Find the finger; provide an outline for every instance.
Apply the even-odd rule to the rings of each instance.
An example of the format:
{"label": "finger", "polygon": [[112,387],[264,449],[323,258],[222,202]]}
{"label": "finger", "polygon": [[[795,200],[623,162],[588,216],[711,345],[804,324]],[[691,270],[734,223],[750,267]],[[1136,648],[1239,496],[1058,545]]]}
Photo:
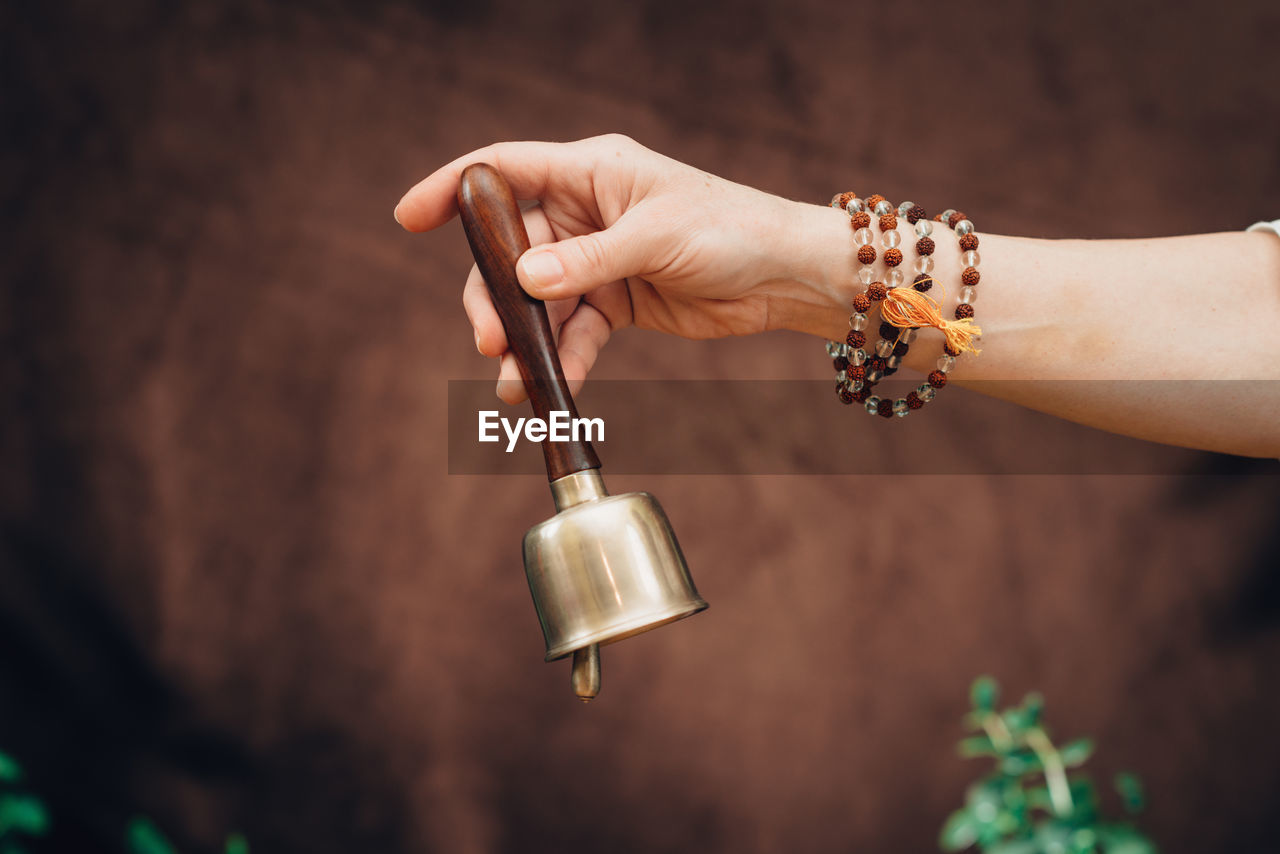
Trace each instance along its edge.
{"label": "finger", "polygon": [[596,362],[600,351],[608,341],[612,331],[609,321],[600,311],[590,304],[582,302],[561,328],[558,349],[564,373],[572,395],[576,395],[581,389],[589,372]]}
{"label": "finger", "polygon": [[515,405],[527,399],[527,396],[514,354],[509,350],[502,355],[500,365],[496,391],[499,398],[509,405]]}
{"label": "finger", "polygon": [[544,300],[561,299],[586,293],[609,283],[633,276],[644,276],[657,266],[654,262],[660,238],[652,223],[647,223],[642,204],[629,211],[607,229],[531,248],[517,261],[517,275],[522,285],[531,295]]}
{"label": "finger", "polygon": [[396,206],[394,213],[396,220],[409,232],[428,231],[446,223],[457,213],[456,195],[462,170],[473,163],[486,162],[494,166],[509,183],[516,199],[534,199],[543,197],[553,176],[561,179],[566,170],[590,170],[592,165],[575,146],[579,143],[503,142],[472,151],[439,168],[408,191]]}

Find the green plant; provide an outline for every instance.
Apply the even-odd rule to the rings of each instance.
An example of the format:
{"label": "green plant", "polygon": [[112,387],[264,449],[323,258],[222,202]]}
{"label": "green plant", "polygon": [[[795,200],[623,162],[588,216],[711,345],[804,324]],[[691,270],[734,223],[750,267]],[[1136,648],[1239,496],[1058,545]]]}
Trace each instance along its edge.
{"label": "green plant", "polygon": [[[939,843],[943,851],[959,851],[976,845],[987,854],[1156,854],[1155,844],[1129,823],[1102,820],[1097,788],[1086,774],[1067,772],[1082,765],[1094,751],[1092,741],[1081,738],[1056,747],[1042,721],[1043,698],[1031,693],[1018,705],[997,711],[998,685],[991,677],[980,677],[971,688],[971,711],[964,720],[973,734],[959,742],[959,752],[965,757],[987,757],[994,760],[994,770],[968,787],[965,806],[953,813],[942,828]],[[1114,782],[1128,812],[1137,812],[1144,806],[1141,782],[1132,774],[1119,774]]]}

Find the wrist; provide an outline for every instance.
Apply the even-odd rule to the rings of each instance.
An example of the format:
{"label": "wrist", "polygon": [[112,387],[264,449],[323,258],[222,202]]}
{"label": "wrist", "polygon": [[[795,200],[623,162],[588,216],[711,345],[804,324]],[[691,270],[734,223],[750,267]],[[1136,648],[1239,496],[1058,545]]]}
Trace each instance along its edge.
{"label": "wrist", "polygon": [[770,328],[792,330],[821,337],[842,340],[847,330],[848,305],[854,293],[854,271],[857,267],[856,250],[846,212],[834,208],[783,199],[778,224],[771,230],[774,237],[769,253],[773,275],[759,286],[769,301]]}

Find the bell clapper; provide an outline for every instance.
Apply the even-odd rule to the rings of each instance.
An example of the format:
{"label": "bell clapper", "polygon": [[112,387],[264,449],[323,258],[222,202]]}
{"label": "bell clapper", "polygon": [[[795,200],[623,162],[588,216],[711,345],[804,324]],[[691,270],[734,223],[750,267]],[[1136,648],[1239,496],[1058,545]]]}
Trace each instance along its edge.
{"label": "bell clapper", "polygon": [[574,651],[571,675],[571,684],[575,694],[584,702],[588,702],[599,694],[601,686],[601,671],[599,645],[593,644]]}

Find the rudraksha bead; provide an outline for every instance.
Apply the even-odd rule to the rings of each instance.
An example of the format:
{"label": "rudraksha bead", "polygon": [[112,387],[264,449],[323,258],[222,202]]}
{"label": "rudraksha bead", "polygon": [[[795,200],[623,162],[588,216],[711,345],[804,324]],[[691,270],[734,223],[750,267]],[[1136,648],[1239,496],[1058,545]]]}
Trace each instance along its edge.
{"label": "rudraksha bead", "polygon": [[833,365],[837,372],[844,372],[849,366],[849,359],[844,356],[838,356],[833,361]]}
{"label": "rudraksha bead", "polygon": [[900,359],[904,357],[908,353],[910,346],[906,341],[898,341],[895,346],[892,352],[892,356],[896,356]]}
{"label": "rudraksha bead", "polygon": [[865,293],[860,293],[854,297],[851,304],[855,312],[860,313],[865,313],[871,308],[871,298]]}
{"label": "rudraksha bead", "polygon": [[869,227],[870,223],[870,215],[864,211],[859,211],[852,215],[851,220],[851,226],[855,231],[864,228]]}
{"label": "rudraksha bead", "polygon": [[972,305],[968,304],[959,304],[955,310],[955,317],[958,321],[960,319],[971,318],[974,316],[974,310]]}
{"label": "rudraksha bead", "polygon": [[879,230],[883,232],[892,230],[897,228],[897,217],[893,214],[885,214],[880,216],[878,223]]}
{"label": "rudraksha bead", "polygon": [[848,405],[853,403],[855,398],[854,393],[846,387],[842,386],[838,386],[838,397],[842,403]]}
{"label": "rudraksha bead", "polygon": [[890,398],[882,398],[877,407],[877,414],[882,417],[889,418],[893,417],[893,405],[894,401]]}
{"label": "rudraksha bead", "polygon": [[866,337],[864,332],[857,330],[850,330],[846,338],[846,344],[854,348],[860,348],[864,346],[866,342]]}
{"label": "rudraksha bead", "polygon": [[935,389],[942,389],[947,383],[947,374],[940,370],[933,370],[928,376],[928,384]]}
{"label": "rudraksha bead", "polygon": [[837,201],[838,207],[845,209],[849,202],[857,196],[856,192],[850,191],[839,194]]}
{"label": "rudraksha bead", "polygon": [[930,237],[925,236],[916,241],[916,251],[919,256],[929,256],[934,252],[936,244]]}
{"label": "rudraksha bead", "polygon": [[933,279],[929,274],[921,273],[916,276],[913,281],[913,288],[921,292],[926,292],[932,287]]}
{"label": "rudraksha bead", "polygon": [[919,396],[917,391],[913,390],[904,397],[910,410],[917,410],[923,407],[925,403]]}
{"label": "rudraksha bead", "polygon": [[866,368],[862,365],[851,365],[846,368],[845,372],[847,377],[850,382],[855,382],[864,381],[866,374]]}
{"label": "rudraksha bead", "polygon": [[975,267],[967,267],[962,273],[962,283],[967,286],[974,286],[978,284],[980,280],[980,273]]}
{"label": "rudraksha bead", "polygon": [[961,221],[968,218],[967,215],[959,211],[954,211],[948,219],[947,222],[948,227],[954,229],[957,224]]}
{"label": "rudraksha bead", "polygon": [[873,282],[867,289],[866,295],[873,301],[878,301],[883,300],[887,293],[886,286],[880,282]]}
{"label": "rudraksha bead", "polygon": [[878,356],[873,356],[868,360],[867,365],[870,369],[883,372],[883,371],[887,365],[887,361],[885,358]]}
{"label": "rudraksha bead", "polygon": [[882,339],[893,340],[897,339],[899,335],[899,328],[886,321],[882,321],[878,329],[879,335]]}
{"label": "rudraksha bead", "polygon": [[953,346],[948,342],[944,342],[943,349],[946,354],[953,357],[957,357],[961,355],[961,351]]}
{"label": "rudraksha bead", "polygon": [[[896,267],[902,262],[903,258],[902,251],[896,248],[887,249],[884,255],[884,261],[887,266],[892,267]],[[861,249],[859,254],[861,255]]]}
{"label": "rudraksha bead", "polygon": [[885,201],[885,196],[878,194],[873,194],[865,199],[868,210],[874,210],[875,206],[880,202]]}
{"label": "rudraksha bead", "polygon": [[873,384],[865,384],[863,387],[853,392],[853,400],[859,403],[863,403],[871,396]]}
{"label": "rudraksha bead", "polygon": [[857,253],[857,257],[858,261],[864,264],[872,264],[876,259],[876,251],[874,247],[870,245],[865,245],[860,247]]}
{"label": "rudraksha bead", "polygon": [[927,214],[925,210],[922,206],[917,204],[910,208],[907,215],[908,222],[913,225],[921,219],[927,218]]}
{"label": "rudraksha bead", "polygon": [[971,233],[961,236],[959,240],[959,246],[962,251],[969,251],[976,250],[979,245],[979,240],[975,233]]}

